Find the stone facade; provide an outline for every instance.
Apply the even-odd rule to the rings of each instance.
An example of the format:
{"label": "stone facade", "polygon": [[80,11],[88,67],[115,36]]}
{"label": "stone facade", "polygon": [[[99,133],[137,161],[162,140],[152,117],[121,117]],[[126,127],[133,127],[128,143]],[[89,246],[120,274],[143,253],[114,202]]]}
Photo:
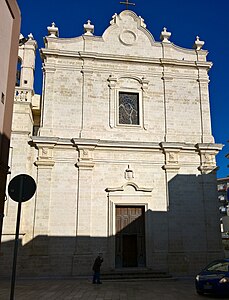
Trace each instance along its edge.
{"label": "stone facade", "polygon": [[19,8],[16,0],[4,0],[0,2],[0,52],[0,242],[1,244],[2,225],[4,217],[4,206],[6,198],[6,184],[9,166],[8,165],[9,151],[11,132],[12,118],[14,97],[14,93],[16,73],[17,57],[19,36],[21,17]]}
{"label": "stone facade", "polygon": [[[193,49],[183,49],[170,42],[170,34],[165,27],[161,33],[161,42],[156,42],[146,27],[143,19],[131,11],[126,10],[113,16],[109,26],[101,37],[93,36],[94,27],[89,20],[84,26],[85,34],[76,38],[59,38],[58,29],[54,23],[48,29],[49,35],[45,37],[45,48],[41,49],[44,79],[40,110],[30,85],[31,97],[28,101],[15,101],[12,146],[12,176],[24,172],[33,176],[37,183],[36,195],[22,206],[21,242],[18,272],[22,274],[49,275],[78,275],[90,273],[93,260],[99,251],[104,253],[103,272],[110,272],[118,269],[135,268],[175,274],[192,274],[210,260],[223,255],[222,251],[217,203],[215,156],[222,146],[214,143],[211,131],[208,86],[208,72],[212,64],[206,60],[207,51],[202,50],[203,42],[197,37]],[[5,263],[12,244],[16,210],[16,205],[8,200],[6,208],[6,219],[4,229]],[[38,135],[32,135],[32,127],[39,126]],[[0,272],[8,272],[6,265]],[[26,46],[35,41],[31,39]],[[25,55],[29,51],[23,48]]]}

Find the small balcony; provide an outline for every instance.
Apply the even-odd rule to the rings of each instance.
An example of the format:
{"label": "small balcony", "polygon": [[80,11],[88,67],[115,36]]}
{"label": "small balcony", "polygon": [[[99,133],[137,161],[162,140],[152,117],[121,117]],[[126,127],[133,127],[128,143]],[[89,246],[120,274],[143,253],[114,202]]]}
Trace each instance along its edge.
{"label": "small balcony", "polygon": [[18,87],[15,87],[15,93],[14,100],[17,102],[30,102],[30,103],[32,102],[32,98],[33,92],[31,89],[27,89]]}

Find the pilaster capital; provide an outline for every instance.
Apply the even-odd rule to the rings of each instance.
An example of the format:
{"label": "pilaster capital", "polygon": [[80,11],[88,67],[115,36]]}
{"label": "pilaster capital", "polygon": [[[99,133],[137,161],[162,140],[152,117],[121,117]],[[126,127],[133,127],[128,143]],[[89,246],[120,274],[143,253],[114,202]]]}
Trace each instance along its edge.
{"label": "pilaster capital", "polygon": [[116,85],[118,80],[117,79],[117,78],[111,75],[110,75],[108,79],[107,79],[109,83],[108,86],[111,88],[115,88]]}
{"label": "pilaster capital", "polygon": [[93,145],[76,145],[77,148],[79,152],[79,156],[78,161],[76,164],[77,167],[81,169],[91,169],[93,168],[95,164],[93,160],[93,151],[95,148],[95,146]]}
{"label": "pilaster capital", "polygon": [[55,163],[55,161],[53,158],[53,149],[56,144],[57,143],[46,143],[42,142],[38,143],[39,142],[35,143],[35,145],[38,150],[38,155],[37,160],[34,164],[38,167],[43,167],[47,168],[49,167],[53,167]]}
{"label": "pilaster capital", "polygon": [[161,143],[160,145],[165,155],[165,164],[162,168],[165,170],[172,172],[178,172],[180,168],[179,161],[179,154],[181,150],[181,146],[177,144],[173,143],[169,143],[163,142],[165,143]]}
{"label": "pilaster capital", "polygon": [[199,172],[200,170],[202,174],[206,174],[214,171],[217,169],[215,156],[216,156],[218,152],[222,149],[223,145],[219,144],[209,143],[200,143],[195,145],[199,153],[200,159],[200,165],[198,168]]}
{"label": "pilaster capital", "polygon": [[143,91],[148,89],[149,81],[150,80],[148,80],[143,77],[141,81],[142,87],[142,89]]}

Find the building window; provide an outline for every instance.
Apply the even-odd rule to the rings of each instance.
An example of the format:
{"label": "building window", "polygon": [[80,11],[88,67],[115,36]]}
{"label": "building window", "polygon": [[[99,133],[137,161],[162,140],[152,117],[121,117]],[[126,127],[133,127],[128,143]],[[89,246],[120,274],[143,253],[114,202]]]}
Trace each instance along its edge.
{"label": "building window", "polygon": [[123,92],[119,92],[119,124],[136,125],[140,125],[139,114],[139,93]]}
{"label": "building window", "polygon": [[18,57],[17,69],[16,76],[16,86],[19,87],[20,86],[21,72],[21,68],[22,62],[21,58]]}
{"label": "building window", "polygon": [[1,96],[1,101],[4,105],[5,99],[5,95],[2,91]]}

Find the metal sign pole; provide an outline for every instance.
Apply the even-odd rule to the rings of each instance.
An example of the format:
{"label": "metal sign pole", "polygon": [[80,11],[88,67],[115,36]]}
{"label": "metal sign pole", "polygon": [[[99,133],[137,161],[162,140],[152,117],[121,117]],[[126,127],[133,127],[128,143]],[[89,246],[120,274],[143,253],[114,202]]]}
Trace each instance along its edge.
{"label": "metal sign pole", "polygon": [[13,262],[12,272],[11,283],[11,287],[10,300],[14,300],[15,281],[16,277],[16,270],[17,258],[19,239],[20,220],[21,214],[21,207],[22,203],[21,202],[22,198],[23,182],[23,178],[20,179],[19,194],[19,198],[17,216],[16,230],[15,237],[14,249]]}
{"label": "metal sign pole", "polygon": [[30,176],[26,174],[20,174],[13,178],[10,182],[8,186],[8,193],[11,198],[18,203],[17,219],[16,226],[15,240],[14,247],[13,263],[12,270],[11,285],[10,300],[14,300],[14,292],[15,286],[16,272],[17,258],[19,239],[20,222],[21,214],[21,208],[22,202],[25,202],[32,198],[36,190],[36,184],[33,178]]}

